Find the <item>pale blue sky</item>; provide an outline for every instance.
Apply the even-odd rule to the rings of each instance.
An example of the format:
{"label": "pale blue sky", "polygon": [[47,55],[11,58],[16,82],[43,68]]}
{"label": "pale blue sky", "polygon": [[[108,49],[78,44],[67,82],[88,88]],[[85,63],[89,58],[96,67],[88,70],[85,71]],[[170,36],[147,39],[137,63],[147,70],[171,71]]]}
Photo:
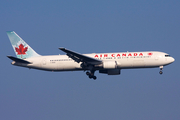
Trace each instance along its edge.
{"label": "pale blue sky", "polygon": [[[124,1],[114,0],[93,0],[89,1],[79,0],[75,1],[71,0],[64,1],[58,0],[43,0],[39,1],[35,0],[27,1],[21,0],[17,1],[9,0],[2,0],[0,6],[0,31],[1,45],[0,49],[1,53],[0,88],[0,120],[55,120],[59,119],[64,120],[70,120],[74,119],[83,120],[96,120],[100,119],[107,120],[111,119],[136,120],[150,120],[154,119],[159,120],[176,120],[180,119],[180,81],[179,66],[180,24],[180,1],[176,0],[153,0],[149,1],[139,0],[128,0]],[[11,61],[5,56],[10,55],[15,55],[5,31],[13,30],[27,42],[36,52],[42,55],[65,54],[57,48],[64,47],[80,53],[86,53],[136,51],[145,51],[149,50],[167,52],[177,60],[171,65],[164,67],[164,71],[163,75],[159,75],[159,68],[126,70],[121,70],[121,75],[116,76],[112,76],[96,73],[98,79],[95,81],[88,78],[83,71],[75,72],[48,72],[12,66]]]}

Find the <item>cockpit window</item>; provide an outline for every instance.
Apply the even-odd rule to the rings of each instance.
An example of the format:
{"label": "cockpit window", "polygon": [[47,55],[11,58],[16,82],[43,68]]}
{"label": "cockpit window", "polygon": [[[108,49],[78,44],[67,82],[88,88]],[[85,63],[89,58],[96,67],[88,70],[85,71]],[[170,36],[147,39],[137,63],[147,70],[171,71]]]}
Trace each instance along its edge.
{"label": "cockpit window", "polygon": [[170,57],[170,55],[165,55],[165,57]]}

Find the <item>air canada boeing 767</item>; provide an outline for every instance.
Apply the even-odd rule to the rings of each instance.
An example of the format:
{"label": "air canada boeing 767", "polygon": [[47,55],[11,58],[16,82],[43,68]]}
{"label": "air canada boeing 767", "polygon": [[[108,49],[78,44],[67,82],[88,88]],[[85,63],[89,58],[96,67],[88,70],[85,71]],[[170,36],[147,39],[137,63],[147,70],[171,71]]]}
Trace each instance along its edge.
{"label": "air canada boeing 767", "polygon": [[58,48],[67,54],[65,55],[58,55],[42,56],[37,53],[20,37],[13,31],[8,31],[7,34],[17,57],[10,56],[6,56],[9,58],[14,61],[11,64],[13,65],[30,68],[49,71],[78,71],[80,70],[87,71],[86,74],[89,78],[93,78],[95,80],[97,77],[94,75],[95,71],[99,71],[99,73],[102,73],[110,75],[119,75],[122,68],[123,69],[144,68],[151,68],[158,67],[160,68],[160,72],[158,73],[162,74],[163,66],[165,66],[173,62],[174,62],[175,59],[168,54],[163,52],[154,51],[138,52],[126,52],[106,53],[102,53],[82,54],[78,53],[65,48]]}

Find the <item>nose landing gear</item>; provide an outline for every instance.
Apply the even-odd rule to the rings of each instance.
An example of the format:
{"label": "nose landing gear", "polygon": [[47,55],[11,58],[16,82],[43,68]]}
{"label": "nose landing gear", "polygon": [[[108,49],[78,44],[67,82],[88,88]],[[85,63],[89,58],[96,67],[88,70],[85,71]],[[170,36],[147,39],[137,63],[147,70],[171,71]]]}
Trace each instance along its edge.
{"label": "nose landing gear", "polygon": [[160,68],[160,70],[159,74],[163,74],[163,73],[162,69],[163,71],[163,66],[158,67]]}
{"label": "nose landing gear", "polygon": [[160,70],[159,74],[163,74],[162,70],[161,72]]}

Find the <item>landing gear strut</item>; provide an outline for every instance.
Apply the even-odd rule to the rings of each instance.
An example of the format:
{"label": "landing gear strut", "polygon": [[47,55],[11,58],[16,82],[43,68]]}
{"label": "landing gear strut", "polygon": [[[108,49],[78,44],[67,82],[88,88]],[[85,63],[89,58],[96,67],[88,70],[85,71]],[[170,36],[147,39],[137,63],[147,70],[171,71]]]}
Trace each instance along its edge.
{"label": "landing gear strut", "polygon": [[159,74],[163,74],[163,73],[162,69],[163,71],[163,66],[158,67],[160,68],[160,70]]}
{"label": "landing gear strut", "polygon": [[90,71],[91,72],[86,72],[86,75],[91,79],[92,77],[95,81],[97,78],[94,74],[95,72],[94,65],[88,65],[87,63],[83,62],[81,65],[82,68]]}
{"label": "landing gear strut", "polygon": [[89,76],[90,80],[92,77],[95,81],[97,78],[98,77],[94,76],[94,72],[96,71],[92,70],[90,72],[86,72],[86,75]]}

